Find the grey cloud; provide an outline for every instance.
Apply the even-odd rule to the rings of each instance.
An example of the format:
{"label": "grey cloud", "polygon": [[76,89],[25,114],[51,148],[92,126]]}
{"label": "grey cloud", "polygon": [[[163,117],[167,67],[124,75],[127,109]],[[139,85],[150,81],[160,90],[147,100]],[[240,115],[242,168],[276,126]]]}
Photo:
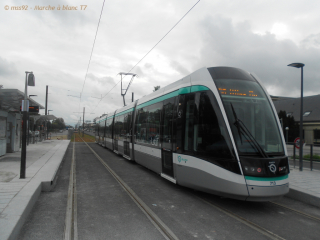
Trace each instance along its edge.
{"label": "grey cloud", "polygon": [[15,64],[8,61],[7,60],[0,57],[0,76],[6,77],[9,76],[16,74],[17,74],[17,70]]}
{"label": "grey cloud", "polygon": [[320,50],[315,48],[309,49],[297,45],[290,40],[277,40],[273,34],[268,33],[261,35],[253,33],[250,24],[246,22],[237,25],[233,25],[231,19],[215,16],[217,17],[206,17],[200,24],[201,32],[203,39],[203,46],[201,50],[201,61],[197,65],[216,66],[228,66],[241,68],[247,71],[256,73],[267,87],[277,86],[278,91],[285,96],[291,96],[296,93],[299,88],[300,76],[298,72],[286,66],[293,62],[302,62],[306,64],[305,73],[305,78],[310,80],[305,82],[305,91],[314,91],[314,94],[318,94],[317,89],[320,89],[319,72],[318,74]]}
{"label": "grey cloud", "polygon": [[191,73],[178,62],[176,61],[171,61],[170,66],[174,69],[180,74],[184,76],[188,75],[189,74]]}
{"label": "grey cloud", "polygon": [[301,41],[301,45],[307,48],[320,48],[320,33],[316,34],[312,34],[307,37],[303,40]]}
{"label": "grey cloud", "polygon": [[[96,9],[102,7],[102,3],[96,3],[92,2],[88,3],[81,2],[69,0],[28,0],[26,4],[25,0],[14,0],[12,5],[18,6],[27,5],[29,7],[28,11],[32,11],[32,17],[39,18],[43,25],[50,27],[55,28],[58,21],[62,29],[64,28],[72,30],[76,27],[92,24],[97,25],[97,17],[93,18],[86,15],[82,13],[80,9],[80,5],[87,5],[86,11],[94,11],[93,15]],[[42,7],[43,6],[49,6],[56,8],[53,10],[35,10],[36,6]],[[68,9],[68,7],[77,7],[77,10],[62,10],[64,9]],[[60,6],[60,10],[56,9]]]}
{"label": "grey cloud", "polygon": [[115,82],[114,78],[108,76],[104,77],[98,77],[91,73],[89,73],[88,72],[87,79],[93,81],[91,82],[97,83],[102,86],[107,86],[105,85],[112,86],[116,84],[116,80]]}

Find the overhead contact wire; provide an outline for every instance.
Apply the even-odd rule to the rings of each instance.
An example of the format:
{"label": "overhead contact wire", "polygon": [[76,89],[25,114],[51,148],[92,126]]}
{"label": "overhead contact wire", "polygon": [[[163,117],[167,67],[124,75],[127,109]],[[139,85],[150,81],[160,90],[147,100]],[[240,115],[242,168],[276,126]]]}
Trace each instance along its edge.
{"label": "overhead contact wire", "polygon": [[103,12],[105,1],[105,0],[103,2],[103,3],[99,19],[96,32],[92,48],[88,64],[86,73],[83,85],[82,90],[80,94],[79,109],[80,112],[80,105],[82,97],[82,95],[85,84],[88,72],[90,65],[93,52],[95,44],[98,31],[101,19],[102,14]]}
{"label": "overhead contact wire", "polygon": [[[183,16],[162,38],[142,57],[127,73],[129,73],[145,58],[160,42],[176,27],[185,17],[201,0],[198,0]],[[102,100],[104,98],[109,94],[112,89],[113,89],[119,84],[121,80],[120,80],[112,87],[110,91],[103,96],[100,100],[96,107],[95,107],[93,111],[95,110]],[[126,76],[126,75],[122,78],[124,79]]]}
{"label": "overhead contact wire", "polygon": [[103,3],[99,19],[98,25],[97,27],[95,36],[94,41],[92,48],[92,49],[88,65],[86,73],[85,78],[82,89],[80,97],[80,101],[81,103],[81,99],[83,91],[87,76],[89,68],[91,61],[92,56],[95,44],[98,31],[100,23],[103,10],[104,6],[105,0],[103,2]]}

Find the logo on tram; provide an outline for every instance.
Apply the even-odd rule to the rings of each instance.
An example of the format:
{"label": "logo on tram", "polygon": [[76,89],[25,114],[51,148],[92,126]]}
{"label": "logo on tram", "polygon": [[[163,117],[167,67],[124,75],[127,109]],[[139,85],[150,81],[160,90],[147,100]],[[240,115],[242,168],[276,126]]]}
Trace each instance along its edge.
{"label": "logo on tram", "polygon": [[184,159],[180,156],[178,156],[178,160],[180,164],[181,161],[184,161],[185,163],[189,160],[188,159]]}
{"label": "logo on tram", "polygon": [[276,170],[277,169],[275,164],[273,163],[275,162],[270,162],[268,167],[271,172],[275,174]]}

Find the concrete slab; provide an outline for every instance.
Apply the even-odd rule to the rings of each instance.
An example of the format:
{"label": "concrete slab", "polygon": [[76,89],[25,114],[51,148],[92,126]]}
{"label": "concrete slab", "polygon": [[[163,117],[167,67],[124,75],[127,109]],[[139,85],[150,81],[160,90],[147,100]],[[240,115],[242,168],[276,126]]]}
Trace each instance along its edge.
{"label": "concrete slab", "polygon": [[[42,190],[50,191],[52,189],[54,180],[65,153],[70,142],[69,140],[57,141],[50,140],[28,146],[26,162],[27,162],[26,174],[26,179],[20,179],[20,160],[21,152],[12,153],[0,158],[0,168],[2,173],[0,175],[0,239],[16,239],[20,230],[38,198]],[[45,185],[41,184],[45,181]]]}

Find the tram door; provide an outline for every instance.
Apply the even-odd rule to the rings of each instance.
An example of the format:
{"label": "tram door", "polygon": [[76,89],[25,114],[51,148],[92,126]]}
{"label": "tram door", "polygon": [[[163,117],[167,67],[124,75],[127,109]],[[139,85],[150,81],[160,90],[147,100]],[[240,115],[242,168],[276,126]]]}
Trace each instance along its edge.
{"label": "tram door", "polygon": [[124,117],[124,128],[125,132],[124,141],[124,155],[131,159],[132,156],[130,147],[132,140],[132,133],[131,126],[132,116],[132,112],[127,114]]}
{"label": "tram door", "polygon": [[162,154],[162,173],[163,173],[171,177],[174,177],[173,168],[173,157],[172,159],[173,151],[173,145],[174,141],[173,136],[174,138],[173,130],[174,112],[174,108],[175,98],[170,98],[172,99],[165,100],[164,103],[163,107],[162,128],[162,135],[163,137],[162,142],[162,146],[161,150]]}

